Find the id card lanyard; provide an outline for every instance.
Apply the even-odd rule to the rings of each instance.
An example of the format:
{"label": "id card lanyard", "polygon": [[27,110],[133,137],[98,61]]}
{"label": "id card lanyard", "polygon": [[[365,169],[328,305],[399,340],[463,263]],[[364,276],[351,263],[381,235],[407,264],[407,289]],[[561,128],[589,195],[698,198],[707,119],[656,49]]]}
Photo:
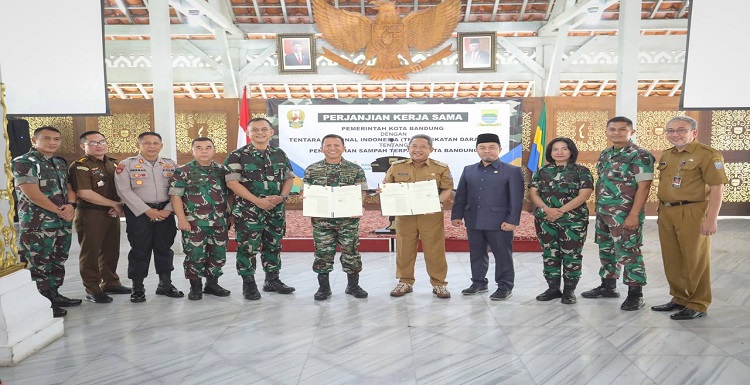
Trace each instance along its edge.
{"label": "id card lanyard", "polygon": [[682,177],[680,175],[682,168],[686,163],[686,161],[682,161],[679,166],[676,174],[673,178],[672,183],[672,187],[675,188],[680,188],[681,186]]}

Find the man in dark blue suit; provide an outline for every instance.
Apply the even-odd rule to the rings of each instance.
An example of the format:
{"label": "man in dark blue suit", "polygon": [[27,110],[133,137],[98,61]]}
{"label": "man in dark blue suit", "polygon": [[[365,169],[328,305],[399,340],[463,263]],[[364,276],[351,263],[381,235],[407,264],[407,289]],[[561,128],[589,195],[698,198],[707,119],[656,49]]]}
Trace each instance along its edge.
{"label": "man in dark blue suit", "polygon": [[310,56],[303,51],[303,45],[302,41],[296,40],[292,43],[293,48],[293,52],[286,54],[284,57],[285,66],[301,66],[299,65],[310,66]]}
{"label": "man in dark blue suit", "polygon": [[519,225],[524,193],[524,181],[521,168],[503,162],[499,159],[501,147],[498,135],[488,133],[479,135],[477,139],[477,153],[481,159],[479,163],[466,166],[460,178],[451,215],[453,227],[465,224],[469,241],[472,282],[470,287],[461,291],[465,295],[475,294],[487,291],[488,281],[486,277],[489,265],[488,244],[495,258],[495,280],[499,288],[489,297],[493,300],[501,300],[511,297],[514,284],[514,269],[512,257],[513,230]]}

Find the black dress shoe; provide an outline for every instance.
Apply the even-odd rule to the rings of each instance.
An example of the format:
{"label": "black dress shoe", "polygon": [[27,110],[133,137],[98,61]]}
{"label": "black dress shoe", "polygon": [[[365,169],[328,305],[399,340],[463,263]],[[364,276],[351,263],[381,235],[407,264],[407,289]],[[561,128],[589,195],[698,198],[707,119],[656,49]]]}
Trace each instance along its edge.
{"label": "black dress shoe", "polygon": [[121,285],[119,286],[110,287],[106,288],[103,288],[104,293],[111,294],[130,294],[132,293],[132,289]]}
{"label": "black dress shoe", "polygon": [[85,298],[87,301],[95,303],[109,303],[113,301],[112,297],[103,292],[99,293],[93,294],[87,294]]}
{"label": "black dress shoe", "polygon": [[510,290],[497,289],[490,297],[491,300],[504,300],[511,297],[512,295],[512,291]]}
{"label": "black dress shoe", "polygon": [[674,320],[686,320],[700,318],[706,315],[706,313],[688,308],[683,308],[683,309],[671,315],[670,318]]}
{"label": "black dress shoe", "polygon": [[651,309],[652,311],[665,312],[670,311],[681,310],[685,308],[685,306],[681,305],[675,303],[671,301],[661,305],[652,306]]}
{"label": "black dress shoe", "polygon": [[53,306],[62,307],[68,307],[77,306],[82,303],[82,299],[73,299],[66,297],[62,295],[55,289],[50,291],[51,295],[51,302]]}
{"label": "black dress shoe", "polygon": [[487,285],[480,285],[473,283],[467,288],[462,290],[462,294],[465,295],[472,295],[488,291],[488,289]]}

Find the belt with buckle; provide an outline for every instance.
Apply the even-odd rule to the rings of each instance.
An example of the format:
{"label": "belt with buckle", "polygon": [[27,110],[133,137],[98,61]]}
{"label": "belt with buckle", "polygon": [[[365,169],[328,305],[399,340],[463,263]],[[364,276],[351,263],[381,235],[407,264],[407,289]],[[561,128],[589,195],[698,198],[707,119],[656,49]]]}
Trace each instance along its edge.
{"label": "belt with buckle", "polygon": [[698,203],[699,202],[691,201],[685,201],[669,202],[665,202],[661,201],[662,205],[669,207],[676,206],[680,206],[694,203]]}
{"label": "belt with buckle", "polygon": [[150,207],[155,209],[160,210],[164,209],[166,206],[170,201],[164,201],[166,202],[154,203],[146,203],[146,205]]}

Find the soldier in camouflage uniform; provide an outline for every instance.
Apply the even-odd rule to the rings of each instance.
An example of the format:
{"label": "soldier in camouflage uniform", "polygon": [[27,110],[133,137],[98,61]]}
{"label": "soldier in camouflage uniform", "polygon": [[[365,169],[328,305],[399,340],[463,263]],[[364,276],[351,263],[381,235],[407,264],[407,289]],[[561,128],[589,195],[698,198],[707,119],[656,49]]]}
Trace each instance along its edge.
{"label": "soldier in camouflage uniform", "polygon": [[254,277],[256,266],[255,254],[260,250],[263,269],[266,273],[263,291],[290,294],[296,289],[286,285],[279,279],[281,243],[285,230],[285,216],[284,201],[292,189],[294,176],[290,162],[283,150],[268,145],[274,134],[270,121],[263,118],[253,118],[249,124],[251,143],[232,152],[224,162],[230,169],[226,177],[227,187],[235,193],[235,199],[232,208],[232,215],[236,218],[237,270],[243,281],[243,294],[248,301],[261,299]]}
{"label": "soldier in camouflage uniform", "polygon": [[[547,301],[562,297],[561,303],[572,304],[577,303],[574,291],[581,276],[582,250],[586,239],[589,211],[586,202],[593,192],[593,178],[589,169],[577,163],[578,150],[574,142],[568,138],[555,138],[546,146],[545,157],[548,162],[533,175],[529,191],[531,199],[537,207],[535,214],[535,226],[539,241],[543,251],[543,273],[549,287],[546,291],[535,298],[539,301]],[[560,291],[561,277],[564,282],[564,289]]]}
{"label": "soldier in camouflage uniform", "polygon": [[34,131],[32,139],[33,148],[26,154],[13,159],[12,168],[18,200],[19,220],[19,254],[21,261],[26,263],[40,293],[51,301],[54,317],[61,317],[68,313],[63,307],[80,305],[83,300],[64,297],[57,291],[63,284],[65,273],[65,264],[71,244],[72,232],[72,221],[75,211],[75,195],[68,181],[67,164],[63,158],[54,156],[61,144],[61,132],[56,128],[49,126],[43,126]]}
{"label": "soldier in camouflage uniform", "polygon": [[[212,160],[215,153],[213,141],[205,137],[200,137],[193,140],[192,145],[193,161],[177,168],[171,178],[169,191],[172,206],[178,221],[177,226],[182,232],[183,249],[185,253],[184,269],[186,278],[190,281],[191,288],[188,296],[189,300],[200,300],[203,293],[219,296],[228,296],[231,292],[218,285],[218,279],[222,274],[222,268],[226,261],[226,247],[228,240],[228,192],[225,181],[228,170],[224,165],[218,164]],[[201,277],[206,277],[206,284],[202,291]]]}
{"label": "soldier in camouflage uniform", "polygon": [[[341,260],[343,272],[347,273],[348,281],[345,293],[350,294],[357,298],[366,298],[369,294],[359,286],[359,273],[362,268],[361,257],[358,251],[359,243],[359,218],[355,217],[347,218],[318,218],[311,218],[313,228],[313,237],[315,245],[315,258],[312,270],[318,274],[319,289],[314,296],[314,300],[326,300],[331,294],[329,275],[333,268],[337,245],[341,246]],[[364,170],[358,165],[343,159],[342,154],[346,151],[343,137],[333,134],[323,136],[321,150],[326,158],[310,165],[305,171],[303,182],[310,185],[331,186],[344,186],[359,185],[364,192],[367,188],[367,184]]]}
{"label": "soldier in camouflage uniform", "polygon": [[634,311],[643,307],[642,286],[646,285],[646,275],[644,262],[640,247],[642,243],[642,227],[645,216],[644,207],[653,178],[655,158],[646,150],[631,142],[631,137],[635,131],[631,120],[624,117],[614,117],[607,123],[606,134],[613,147],[606,148],[601,154],[597,163],[598,180],[595,187],[596,195],[596,217],[595,240],[599,247],[599,255],[602,266],[600,270],[602,284],[598,287],[580,294],[585,298],[618,297],[617,284],[621,264],[623,268],[623,282],[629,287],[628,296],[621,306],[622,310]]}

